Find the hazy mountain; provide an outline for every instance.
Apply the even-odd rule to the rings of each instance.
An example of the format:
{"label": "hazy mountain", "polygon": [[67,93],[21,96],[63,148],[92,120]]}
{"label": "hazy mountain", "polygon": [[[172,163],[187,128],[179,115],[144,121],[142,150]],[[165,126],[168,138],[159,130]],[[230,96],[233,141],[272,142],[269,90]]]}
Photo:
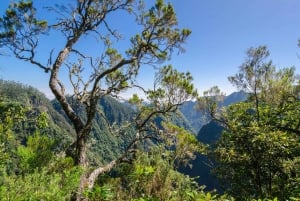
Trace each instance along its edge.
{"label": "hazy mountain", "polygon": [[243,91],[238,91],[240,92],[234,92],[227,96],[225,98],[222,104],[220,105],[223,106],[229,106],[229,105],[243,101],[245,101],[246,100],[248,95],[247,94],[247,93]]}
{"label": "hazy mountain", "polygon": [[[204,118],[202,112],[197,109],[197,102],[195,101],[186,101],[180,108],[180,110],[181,112],[193,128],[193,130],[197,133],[198,133],[202,126],[206,124],[207,122],[207,118]],[[223,102],[219,105],[222,107],[223,106],[227,106],[234,103],[239,102],[246,100],[247,96],[247,93],[243,91],[238,91],[240,92],[235,92],[225,97]]]}
{"label": "hazy mountain", "polygon": [[197,106],[196,101],[187,101],[181,106],[180,107],[180,111],[190,124],[192,126],[194,133],[198,133],[198,132],[205,122],[204,118],[203,120],[203,115],[201,111],[200,111],[196,108]]}
{"label": "hazy mountain", "polygon": [[[185,167],[180,168],[180,171],[192,177],[197,177],[196,181],[201,185],[205,185],[207,190],[211,190],[215,189],[222,193],[220,185],[216,177],[212,174],[212,170],[216,164],[211,158],[204,155],[198,154],[195,160],[191,162],[193,168]],[[214,121],[212,121],[207,124],[202,126],[200,130],[197,135],[197,139],[201,142],[207,145],[212,149],[214,148],[214,145],[221,135],[224,128]],[[196,102],[188,102],[181,110],[188,120],[194,122],[190,124],[192,124],[195,128],[200,127],[203,122],[201,122],[201,112],[194,109]],[[227,96],[226,96],[224,100],[220,106],[227,106],[239,102],[246,100],[247,96],[245,92],[241,91],[239,92],[235,92]],[[188,112],[187,108],[188,109],[192,112]]]}

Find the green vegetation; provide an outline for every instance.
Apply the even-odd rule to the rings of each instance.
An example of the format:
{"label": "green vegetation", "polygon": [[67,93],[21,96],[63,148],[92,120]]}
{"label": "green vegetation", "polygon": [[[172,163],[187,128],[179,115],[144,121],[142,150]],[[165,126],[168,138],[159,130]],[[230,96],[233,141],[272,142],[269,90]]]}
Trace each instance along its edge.
{"label": "green vegetation", "polygon": [[[36,103],[36,109],[28,107],[18,102],[12,103],[12,99],[6,98],[6,101],[1,102],[1,142],[2,147],[1,160],[1,175],[0,194],[1,200],[70,200],[72,192],[76,190],[82,170],[74,165],[72,158],[65,157],[61,150],[57,150],[59,144],[55,144],[55,136],[49,136],[50,117],[44,112],[36,113],[27,117],[26,114],[31,111],[36,111],[41,106]],[[156,146],[151,146],[147,151],[142,149],[131,153],[135,156],[132,161],[128,161],[119,165],[108,174],[103,175],[99,178],[95,187],[91,190],[84,191],[84,196],[90,200],[192,200],[208,198],[216,200],[217,198],[209,193],[204,193],[203,189],[196,184],[192,179],[176,171],[178,164],[188,164],[193,157],[194,151],[203,151],[203,147],[198,142],[195,136],[189,133],[184,129],[168,123],[169,124],[162,124],[165,133],[163,141],[159,142]],[[122,115],[131,115],[133,114],[127,111],[128,107],[121,104],[117,104],[114,99],[108,98],[100,101],[104,110],[113,120]],[[23,122],[29,122],[33,123],[29,126],[35,128],[28,136],[18,139],[20,132],[17,128]],[[17,90],[22,89],[23,96],[23,100],[30,98],[25,96],[26,91],[32,88],[15,83],[2,81],[2,84],[8,88],[9,84]],[[1,87],[2,91],[1,95],[7,97],[5,87]],[[111,112],[115,109],[109,107],[112,103],[116,104],[117,111]],[[117,113],[123,110],[129,113]],[[172,149],[175,141],[176,149]],[[26,130],[28,125],[25,125],[23,129]]]}
{"label": "green vegetation", "polygon": [[107,177],[104,180],[105,184],[96,188],[97,190],[90,193],[87,195],[93,200],[99,200],[99,198],[104,198],[101,200],[116,200],[120,201],[125,200],[139,201],[170,200],[178,201],[185,200],[217,200],[216,196],[212,195],[209,193],[204,193],[202,188],[198,187],[197,183],[190,178],[176,171],[171,161],[174,159],[174,155],[170,151],[166,151],[162,146],[152,147],[148,152],[139,152],[133,164],[129,165],[124,165],[120,167],[115,177]]}
{"label": "green vegetation", "polygon": [[263,198],[272,198],[276,197],[281,200],[291,199],[299,196],[299,176],[300,130],[299,111],[300,107],[299,96],[295,89],[299,87],[299,83],[294,73],[295,68],[285,68],[278,70],[274,67],[271,61],[266,61],[269,53],[266,47],[250,48],[248,52],[248,57],[245,63],[241,65],[239,73],[229,78],[232,83],[240,89],[246,90],[249,94],[247,101],[231,105],[220,112],[217,111],[216,100],[220,100],[221,95],[216,87],[211,89],[208,94],[213,96],[208,96],[201,98],[202,104],[206,105],[207,111],[214,120],[218,121],[223,125],[225,129],[213,152],[218,165],[215,171],[217,175],[221,180],[228,193],[240,200],[245,200]]}
{"label": "green vegetation", "polygon": [[[160,124],[152,123],[158,118],[168,118],[176,113],[177,108],[186,101],[197,96],[197,92],[194,88],[190,73],[180,73],[170,65],[161,66],[161,64],[168,61],[176,49],[179,53],[183,50],[182,45],[191,32],[188,28],[179,29],[174,9],[172,5],[161,0],[157,0],[150,9],[146,8],[143,1],[100,1],[88,0],[73,2],[63,6],[54,6],[48,9],[56,15],[55,22],[39,19],[33,1],[21,1],[11,4],[4,14],[0,19],[0,46],[13,54],[16,58],[30,63],[49,74],[49,86],[56,99],[56,108],[60,108],[64,113],[69,123],[74,127],[75,135],[71,144],[65,153],[74,160],[75,165],[83,169],[77,192],[73,193],[72,200],[82,200],[83,192],[87,189],[91,190],[99,176],[109,170],[122,161],[128,158],[128,152],[141,141],[159,139]],[[109,116],[104,115],[104,110],[98,104],[101,99],[109,96],[117,98],[119,94],[133,87],[144,95],[150,104],[142,106],[138,103],[140,99],[136,97],[133,103],[137,109],[128,122],[114,122],[111,126]],[[116,13],[121,11],[130,16],[136,17],[134,21],[141,30],[130,38],[128,47],[124,50],[119,50],[115,47],[120,38],[120,34],[112,30],[107,20],[108,17]],[[50,54],[47,62],[39,61],[38,50],[41,39],[54,32],[59,33],[64,38],[65,44],[60,46],[58,52],[52,53],[58,47],[49,47]],[[136,81],[140,70],[148,66],[157,71],[153,89],[146,89]],[[86,55],[85,50],[77,47],[80,40],[85,37],[97,38],[97,47],[103,51],[98,56]],[[96,121],[101,119],[104,123],[103,127],[94,131],[99,133],[92,132],[96,125]],[[90,150],[90,145],[93,138],[92,134],[102,142],[97,144]],[[65,83],[66,79],[62,79],[63,69],[69,69],[68,84]],[[115,142],[115,136],[124,135],[120,145],[108,142]],[[73,91],[71,95],[66,94],[65,85],[73,87]],[[116,158],[111,157],[116,149],[123,147]],[[100,159],[91,154],[93,150],[102,154]],[[95,146],[104,146],[99,148]]]}
{"label": "green vegetation", "polygon": [[[47,100],[44,95],[32,88],[0,80],[0,200],[100,200],[163,201],[242,200],[298,200],[300,191],[299,187],[300,177],[300,111],[299,93],[300,83],[293,68],[285,68],[277,70],[271,61],[266,61],[269,53],[266,47],[251,48],[247,53],[248,58],[241,66],[237,74],[228,79],[231,83],[248,94],[247,100],[220,109],[224,96],[216,86],[210,89],[199,100],[199,106],[212,121],[220,123],[225,129],[215,147],[207,147],[201,144],[191,132],[193,130],[177,110],[188,101],[198,99],[198,94],[192,82],[193,78],[189,72],[180,72],[169,65],[164,65],[171,57],[174,51],[182,51],[182,45],[190,34],[190,30],[178,27],[175,11],[172,5],[161,0],[157,0],[150,9],[145,8],[144,1],[122,0],[110,1],[80,0],[64,6],[56,6],[48,9],[58,16],[49,21],[38,19],[33,1],[21,1],[11,4],[0,20],[0,46],[20,60],[30,63],[49,74],[49,86],[55,97],[53,101]],[[178,172],[178,167],[190,165],[197,153],[213,155],[217,163],[215,172],[224,186],[225,194],[219,195],[213,192],[205,192],[205,188],[198,185],[194,179]],[[120,35],[111,29],[107,18],[118,11],[134,16],[140,32],[131,37],[127,50],[116,49]],[[39,60],[38,51],[40,41],[52,32],[62,33],[66,43],[59,47],[49,47],[49,57],[47,62]],[[86,55],[85,49],[80,49],[79,41],[86,37],[97,38],[102,53],[97,57]],[[155,71],[155,81],[152,88],[147,89],[137,82],[141,68],[150,67]],[[119,101],[120,93],[133,88],[143,95],[134,94],[125,104]],[[68,79],[63,79],[64,69],[69,70]],[[65,86],[70,86],[74,90],[68,95]]]}
{"label": "green vegetation", "polygon": [[[64,200],[69,197],[72,190],[76,189],[79,178],[79,169],[73,166],[72,159],[59,156],[55,150],[59,148],[59,144],[55,144],[55,138],[50,138],[46,135],[45,130],[50,131],[46,113],[42,113],[38,115],[32,115],[33,110],[27,108],[19,102],[13,102],[8,99],[0,101],[1,118],[0,121],[0,143],[1,147],[0,170],[0,194],[1,200]],[[20,135],[20,127],[24,130],[35,128],[35,130],[29,131],[30,135],[26,137]],[[23,88],[15,83],[13,85],[17,88]],[[26,124],[30,121],[30,125]]]}
{"label": "green vegetation", "polygon": [[[294,86],[291,82],[291,90],[285,93],[292,99],[284,99],[276,105],[272,102],[272,108],[265,106],[265,101],[259,108],[261,125],[257,126],[254,121],[256,116],[253,95],[245,102],[237,103],[229,106],[221,116],[217,116],[237,130],[226,130],[219,141],[217,148],[213,150],[219,165],[215,171],[219,176],[230,196],[222,196],[207,192],[192,179],[182,174],[177,171],[178,165],[189,165],[195,156],[195,152],[205,153],[205,147],[198,143],[195,136],[190,134],[184,129],[165,122],[173,118],[159,118],[155,121],[160,124],[164,134],[160,141],[155,143],[147,141],[137,151],[131,152],[131,160],[118,165],[109,172],[99,177],[94,188],[84,192],[84,196],[90,200],[233,200],[233,198],[246,200],[264,197],[286,199],[299,198],[299,138],[297,131],[298,112],[299,105],[297,97],[294,92]],[[61,144],[56,141],[55,133],[64,131],[61,130],[54,132],[56,122],[65,125],[63,128],[68,128],[68,122],[64,118],[62,112],[53,101],[53,107],[57,109],[58,113],[53,109],[51,104],[41,93],[30,87],[23,86],[13,82],[2,81],[1,88],[1,162],[1,178],[0,197],[4,200],[67,200],[71,199],[72,192],[76,190],[82,171],[75,166],[72,159],[64,156]],[[99,105],[116,129],[123,122],[134,116],[135,112],[129,105],[120,103],[109,97],[100,100]],[[130,135],[105,138],[110,140],[106,148],[101,146],[104,150],[91,146],[90,157],[95,164],[107,148],[116,146],[111,155],[112,159],[123,151],[119,144],[130,143]],[[255,177],[255,168],[249,164],[259,162],[259,168],[262,187],[262,194],[255,193],[255,183],[250,181]],[[96,144],[105,139],[102,130],[101,140],[97,139],[96,133],[106,124],[95,116],[95,131],[90,140]],[[11,98],[11,87],[17,91],[22,99]],[[60,122],[54,121],[48,113],[53,110]],[[271,194],[267,190],[268,180],[272,183]],[[30,99],[38,96],[34,105]],[[280,121],[274,118],[278,116],[281,111]],[[265,127],[266,121],[270,124]],[[71,140],[73,134],[69,133]],[[275,73],[281,74],[282,70]],[[244,180],[249,179],[249,184]],[[286,108],[290,108],[288,114]],[[271,128],[272,124],[277,128]],[[38,109],[43,107],[43,111]],[[208,144],[210,139],[206,139]],[[255,157],[250,155],[255,153]]]}

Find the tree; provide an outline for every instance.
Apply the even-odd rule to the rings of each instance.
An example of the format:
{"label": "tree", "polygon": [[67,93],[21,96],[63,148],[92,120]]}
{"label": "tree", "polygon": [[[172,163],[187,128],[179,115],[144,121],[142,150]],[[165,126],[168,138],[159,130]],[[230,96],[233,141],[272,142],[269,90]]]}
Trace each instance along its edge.
{"label": "tree", "polygon": [[295,91],[296,77],[294,68],[285,68],[277,70],[271,61],[265,61],[270,54],[265,46],[255,48],[250,48],[247,53],[248,59],[241,65],[239,73],[229,78],[229,81],[239,89],[245,90],[250,95],[246,102],[237,103],[218,111],[216,99],[223,96],[218,89],[214,88],[206,93],[208,96],[201,98],[202,105],[206,106],[207,111],[213,119],[218,121],[223,125],[225,129],[218,143],[214,154],[219,165],[216,170],[217,175],[224,183],[230,193],[239,199],[245,200],[251,197],[255,198],[278,197],[281,199],[288,199],[299,191],[295,189],[291,190],[290,186],[298,182],[291,178],[299,178],[299,164],[295,161],[299,161],[299,133],[300,129],[299,112],[300,104],[298,95]]}
{"label": "tree", "polygon": [[[199,188],[193,180],[187,176],[176,171],[177,163],[181,162],[186,163],[193,158],[193,152],[201,149],[201,147],[195,136],[183,129],[169,123],[164,125],[166,135],[163,137],[168,139],[158,143],[158,146],[152,146],[145,150],[140,150],[135,153],[136,158],[131,165],[123,164],[119,165],[117,170],[114,171],[114,177],[107,177],[106,181],[101,184],[98,188],[98,192],[91,192],[90,196],[95,198],[95,200],[99,200],[99,197],[103,198],[105,196],[96,196],[95,193],[102,193],[103,188],[110,189],[109,193],[111,194],[111,199],[106,200],[195,200],[188,197],[188,192],[193,191],[197,192]],[[202,191],[200,195],[204,196],[205,195]],[[176,148],[174,148],[174,142],[175,140]]]}
{"label": "tree", "polygon": [[[127,89],[135,88],[141,91],[150,102],[149,107],[140,106],[132,125],[136,130],[137,135],[127,149],[128,153],[138,141],[154,137],[153,133],[160,131],[151,121],[158,115],[164,115],[171,112],[175,112],[178,106],[188,99],[196,97],[197,93],[191,84],[192,78],[189,73],[181,73],[175,70],[170,66],[160,67],[161,64],[169,59],[173,51],[177,50],[182,51],[182,45],[191,32],[187,29],[179,29],[174,9],[170,3],[165,4],[163,0],[157,0],[154,6],[147,11],[143,1],[125,0],[112,0],[106,1],[84,0],[73,1],[66,5],[49,8],[49,10],[58,16],[57,21],[53,23],[50,21],[38,19],[37,11],[34,7],[33,2],[22,0],[16,3],[12,3],[0,20],[0,46],[11,52],[16,58],[30,63],[49,74],[49,86],[58,101],[75,128],[76,138],[69,150],[73,150],[72,156],[76,164],[86,170],[82,175],[78,191],[74,199],[79,200],[83,199],[82,194],[85,188],[93,188],[95,181],[99,174],[109,170],[117,163],[124,160],[129,154],[125,154],[101,167],[94,167],[92,171],[87,171],[88,163],[86,155],[87,149],[87,142],[96,112],[96,107],[100,98],[108,95],[116,97]],[[141,32],[130,38],[130,47],[125,51],[119,50],[114,47],[117,41],[121,39],[119,33],[113,30],[109,23],[108,16],[121,12],[135,17],[135,22],[140,28]],[[38,49],[42,39],[46,36],[56,32],[61,32],[65,40],[64,46],[58,51],[54,52],[54,47],[49,47],[49,60],[44,62],[38,60]],[[157,78],[153,89],[145,89],[136,82],[140,69],[148,66],[158,69]],[[69,81],[73,88],[72,98],[84,105],[85,109],[85,118],[81,118],[76,114],[74,106],[67,97],[64,79],[60,79],[64,68],[69,69]],[[75,46],[85,37],[96,37],[100,48],[104,50],[96,58]],[[135,96],[132,103],[141,104],[142,100]],[[86,73],[91,73],[87,77]]]}

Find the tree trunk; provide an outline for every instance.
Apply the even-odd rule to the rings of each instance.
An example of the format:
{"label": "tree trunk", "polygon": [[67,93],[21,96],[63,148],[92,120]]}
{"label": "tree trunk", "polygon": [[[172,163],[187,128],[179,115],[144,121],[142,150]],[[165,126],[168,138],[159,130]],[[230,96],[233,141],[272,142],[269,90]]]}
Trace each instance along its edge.
{"label": "tree trunk", "polygon": [[73,192],[73,194],[71,198],[71,201],[87,201],[88,199],[83,196],[83,194],[85,190],[86,188],[87,190],[88,184],[87,173],[85,169],[84,171],[80,178],[80,182],[78,187],[77,192]]}
{"label": "tree trunk", "polygon": [[94,187],[96,179],[98,178],[98,176],[106,172],[108,172],[117,164],[119,160],[114,160],[110,162],[104,166],[99,167],[93,170],[89,175],[87,179],[88,189],[92,189]]}
{"label": "tree trunk", "polygon": [[80,181],[79,186],[77,190],[77,192],[74,192],[71,198],[72,201],[87,201],[88,199],[83,196],[84,191],[87,190],[92,190],[99,175],[100,175],[111,170],[118,162],[120,160],[114,160],[104,166],[99,167],[94,169],[91,173],[88,173],[86,169],[82,170],[84,171],[80,178]]}
{"label": "tree trunk", "polygon": [[75,165],[79,166],[85,169],[88,165],[87,156],[87,142],[86,144],[87,139],[87,135],[84,135],[77,138],[76,143],[75,155],[73,159],[74,159]]}
{"label": "tree trunk", "polygon": [[84,198],[83,194],[85,190],[90,190],[93,188],[98,177],[100,175],[111,170],[118,162],[119,161],[125,157],[123,156],[118,159],[114,160],[103,166],[95,168],[95,169],[91,171],[87,169],[88,165],[87,154],[87,137],[91,130],[90,126],[85,126],[87,127],[78,132],[77,137],[75,144],[75,155],[73,156],[74,162],[75,160],[75,165],[80,167],[84,170],[80,178],[79,186],[78,187],[77,192],[73,192],[73,194],[71,198],[72,201],[87,201],[88,199],[89,198]]}
{"label": "tree trunk", "polygon": [[86,200],[83,196],[84,189],[85,190],[88,186],[87,177],[88,179],[87,166],[88,168],[87,151],[87,138],[89,133],[91,129],[86,128],[88,129],[82,129],[79,131],[77,131],[77,138],[75,142],[75,154],[73,155],[73,159],[75,163],[75,165],[81,167],[83,171],[82,176],[81,174],[79,185],[77,191],[78,192],[73,192],[73,194],[71,198],[72,201],[79,201]]}

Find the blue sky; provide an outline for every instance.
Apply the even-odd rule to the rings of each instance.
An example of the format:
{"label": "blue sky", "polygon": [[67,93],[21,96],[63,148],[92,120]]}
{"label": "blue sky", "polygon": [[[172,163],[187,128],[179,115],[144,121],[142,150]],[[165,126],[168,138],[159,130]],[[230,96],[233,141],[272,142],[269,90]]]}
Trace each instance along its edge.
{"label": "blue sky", "polygon": [[[238,66],[243,63],[245,57],[245,53],[248,48],[260,45],[267,45],[271,53],[270,58],[278,68],[294,66],[300,74],[300,49],[297,45],[300,34],[300,0],[183,0],[172,0],[178,19],[180,27],[188,28],[192,30],[192,34],[185,45],[186,52],[179,55],[175,54],[170,62],[181,71],[190,71],[194,78],[194,83],[200,92],[212,86],[217,85],[228,94],[235,90],[227,80],[227,77],[234,74],[238,71]],[[29,64],[16,60],[12,57],[7,56],[5,57],[0,57],[0,78],[8,80],[13,80],[36,87],[50,96],[50,91],[48,88],[48,75],[41,70],[31,66]],[[112,22],[115,28],[125,35],[133,33],[137,28],[126,22],[126,18],[119,16],[118,20],[112,18]],[[63,41],[53,35],[52,38],[45,42],[44,47],[52,46],[54,47],[63,45]],[[148,71],[142,71],[141,77],[140,81],[149,84],[153,82],[153,76],[149,76]],[[11,0],[1,0],[0,13],[2,14],[4,9]],[[38,0],[39,6],[61,1]],[[81,45],[85,45],[89,48],[93,46],[93,42],[83,40]],[[40,58],[46,59],[49,49],[44,52],[42,48]],[[42,11],[41,15],[47,16],[48,12]],[[147,4],[151,5],[152,0],[146,0]],[[122,28],[125,28],[125,32],[122,32]]]}

